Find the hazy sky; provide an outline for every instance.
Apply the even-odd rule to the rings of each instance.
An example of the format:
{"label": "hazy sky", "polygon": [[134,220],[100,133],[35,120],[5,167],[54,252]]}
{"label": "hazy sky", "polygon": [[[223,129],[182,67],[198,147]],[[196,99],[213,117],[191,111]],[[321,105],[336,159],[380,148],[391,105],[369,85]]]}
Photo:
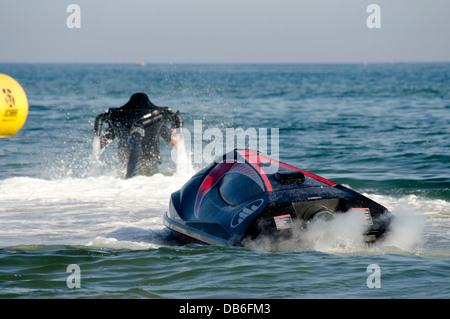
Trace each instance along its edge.
{"label": "hazy sky", "polygon": [[[139,60],[149,63],[180,63],[248,62],[252,63],[327,62],[373,62],[450,61],[450,0],[444,0],[286,0],[111,0],[0,0],[0,29],[1,33],[0,62],[135,62]],[[367,5],[378,4],[381,10],[381,28],[369,29],[365,21],[370,14],[366,12]],[[68,28],[66,21],[70,14],[66,10],[71,2],[80,6],[80,28]]]}

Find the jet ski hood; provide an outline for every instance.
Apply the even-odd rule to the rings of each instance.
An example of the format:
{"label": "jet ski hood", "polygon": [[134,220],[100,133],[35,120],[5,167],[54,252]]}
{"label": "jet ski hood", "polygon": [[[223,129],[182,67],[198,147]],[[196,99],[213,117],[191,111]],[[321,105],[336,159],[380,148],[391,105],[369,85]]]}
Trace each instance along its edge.
{"label": "jet ski hood", "polygon": [[383,235],[387,229],[386,217],[389,213],[387,209],[358,193],[326,179],[290,165],[280,162],[248,149],[230,152],[196,174],[179,190],[171,195],[169,209],[164,218],[164,224],[173,231],[176,236],[187,242],[191,241],[209,244],[242,245],[243,239],[270,236],[276,239],[288,236],[294,226],[294,221],[301,221],[305,224],[316,218],[331,218],[338,213],[350,212],[362,214],[368,223],[366,235],[369,241],[375,240]]}

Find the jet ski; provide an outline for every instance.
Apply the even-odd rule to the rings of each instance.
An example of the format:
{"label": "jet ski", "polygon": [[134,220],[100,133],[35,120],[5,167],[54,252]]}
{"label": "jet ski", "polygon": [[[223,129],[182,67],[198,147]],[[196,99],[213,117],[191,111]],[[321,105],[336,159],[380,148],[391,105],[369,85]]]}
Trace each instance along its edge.
{"label": "jet ski", "polygon": [[247,149],[235,149],[195,174],[182,188],[171,194],[168,211],[164,215],[163,221],[165,226],[171,230],[175,238],[184,243],[194,243],[214,245],[243,246],[243,242],[265,236],[277,240],[289,238],[296,227],[307,228],[310,223],[317,220],[329,220],[335,218],[337,214],[359,214],[366,225],[363,235],[367,244],[378,240],[388,233],[390,222],[393,216],[388,209],[368,198],[344,186],[285,163],[274,160],[257,152]]}

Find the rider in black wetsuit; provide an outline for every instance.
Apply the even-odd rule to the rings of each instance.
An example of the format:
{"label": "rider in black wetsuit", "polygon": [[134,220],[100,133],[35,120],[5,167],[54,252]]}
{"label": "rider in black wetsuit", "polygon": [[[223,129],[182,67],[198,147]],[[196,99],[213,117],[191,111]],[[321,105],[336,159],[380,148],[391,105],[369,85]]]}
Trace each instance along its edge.
{"label": "rider in black wetsuit", "polygon": [[161,136],[174,147],[177,143],[177,139],[172,139],[172,131],[165,125],[170,121],[172,130],[182,127],[182,119],[179,113],[167,107],[158,107],[151,102],[146,94],[142,93],[134,93],[126,104],[119,108],[110,108],[103,113],[97,116],[95,123],[95,133],[100,136],[102,122],[105,121],[110,125],[105,134],[101,138],[100,145],[102,149],[107,146],[113,139],[118,138],[118,152],[119,158],[122,163],[126,163],[127,169],[126,178],[132,177],[136,175],[143,175],[150,176],[158,172],[158,164],[162,164],[159,148],[159,140]]}

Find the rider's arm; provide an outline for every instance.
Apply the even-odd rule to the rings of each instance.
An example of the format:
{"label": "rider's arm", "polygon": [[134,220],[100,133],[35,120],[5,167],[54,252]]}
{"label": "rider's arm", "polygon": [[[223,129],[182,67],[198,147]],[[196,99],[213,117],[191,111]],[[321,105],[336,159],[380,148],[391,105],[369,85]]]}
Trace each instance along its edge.
{"label": "rider's arm", "polygon": [[[100,148],[104,148],[116,137],[111,129],[111,123],[110,114],[109,110],[105,110],[103,113],[98,115],[95,120],[94,127],[95,134],[96,136],[100,136]],[[103,122],[107,122],[109,126],[110,127],[105,130],[105,134],[101,136]]]}
{"label": "rider's arm", "polygon": [[115,136],[111,129],[109,128],[108,127],[105,131],[105,134],[101,136],[100,141],[100,147],[103,148],[107,146],[115,137]]}
{"label": "rider's arm", "polygon": [[181,128],[183,123],[181,116],[179,112],[180,111],[174,112],[171,108],[167,108],[168,115],[167,116],[167,120],[171,122],[171,130],[164,126],[164,130],[161,136],[168,142],[173,146],[177,145],[178,141],[177,135],[173,136],[172,137],[172,132],[175,132],[177,128]]}
{"label": "rider's arm", "polygon": [[161,133],[161,137],[166,140],[166,142],[171,144],[173,146],[177,145],[178,141],[178,140],[175,135],[172,138],[172,132],[175,131],[168,128],[168,127],[164,125],[163,130]]}

